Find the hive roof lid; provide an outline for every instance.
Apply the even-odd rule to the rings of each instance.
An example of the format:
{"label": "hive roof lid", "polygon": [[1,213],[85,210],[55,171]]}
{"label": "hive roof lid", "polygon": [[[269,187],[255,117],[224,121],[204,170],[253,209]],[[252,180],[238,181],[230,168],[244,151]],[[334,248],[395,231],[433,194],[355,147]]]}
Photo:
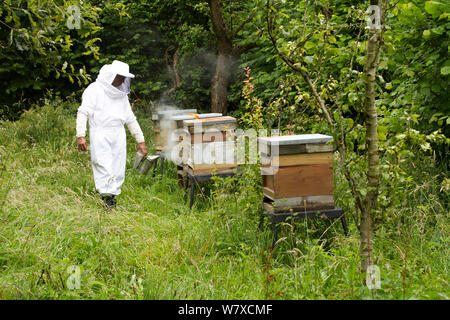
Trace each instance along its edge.
{"label": "hive roof lid", "polygon": [[176,115],[180,115],[192,113],[196,113],[197,111],[197,109],[178,109],[174,110],[161,110],[154,113],[161,117],[171,116]]}
{"label": "hive roof lid", "polygon": [[174,121],[185,120],[195,120],[196,118],[200,119],[216,117],[220,117],[223,115],[220,113],[204,113],[206,114],[202,114],[190,115],[191,114],[176,115],[170,116],[170,120],[176,120]]}
{"label": "hive roof lid", "polygon": [[262,143],[270,145],[274,144],[283,145],[311,144],[315,144],[326,143],[332,141],[333,137],[327,135],[319,134],[304,134],[302,135],[294,135],[280,136],[264,137],[260,137],[259,140]]}
{"label": "hive roof lid", "polygon": [[236,118],[228,116],[222,116],[220,117],[215,117],[200,119],[189,120],[185,120],[184,119],[183,124],[187,126],[194,126],[194,124],[200,124],[206,126],[212,126],[220,124],[236,123],[237,122]]}

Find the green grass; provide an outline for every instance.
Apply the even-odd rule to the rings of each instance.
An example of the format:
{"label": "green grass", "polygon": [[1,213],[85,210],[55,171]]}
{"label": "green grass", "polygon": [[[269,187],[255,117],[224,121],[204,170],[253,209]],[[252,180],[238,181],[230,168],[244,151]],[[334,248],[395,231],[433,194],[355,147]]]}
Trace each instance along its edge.
{"label": "green grass", "polygon": [[[80,153],[76,150],[75,129],[75,103],[59,101],[28,112],[17,122],[0,122],[0,299],[399,299],[449,299],[449,245],[448,206],[444,206],[438,181],[433,181],[433,168],[422,172],[415,189],[409,192],[405,202],[387,209],[385,222],[377,229],[374,253],[381,272],[381,289],[370,291],[363,283],[359,268],[359,237],[352,216],[351,208],[342,203],[349,217],[350,237],[344,237],[339,220],[332,221],[309,220],[292,225],[287,222],[281,226],[280,239],[275,250],[271,250],[272,230],[268,222],[258,229],[261,202],[260,179],[256,168],[246,168],[243,178],[238,181],[219,181],[196,189],[196,201],[192,211],[188,207],[188,195],[178,185],[173,164],[167,167],[163,176],[142,175],[131,169],[135,147],[134,141],[129,136],[126,178],[116,209],[110,212],[105,211],[94,187],[89,153]],[[75,265],[81,269],[80,289],[67,289],[68,268]],[[137,114],[148,141],[152,139],[151,119],[147,114]],[[338,178],[336,199],[348,197]],[[336,177],[340,176],[338,167]]]}

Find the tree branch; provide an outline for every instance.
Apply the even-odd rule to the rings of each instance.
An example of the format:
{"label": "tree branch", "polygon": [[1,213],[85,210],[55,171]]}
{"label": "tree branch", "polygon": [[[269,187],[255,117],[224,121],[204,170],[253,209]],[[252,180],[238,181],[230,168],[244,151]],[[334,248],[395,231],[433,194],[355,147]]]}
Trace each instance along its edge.
{"label": "tree branch", "polygon": [[233,56],[239,56],[244,53],[258,46],[256,43],[250,43],[243,46],[235,46],[233,49]]}
{"label": "tree branch", "polygon": [[249,16],[249,18],[244,21],[236,28],[232,34],[231,39],[234,39],[240,30],[255,17],[256,13],[255,11],[253,14]]}
{"label": "tree branch", "polygon": [[232,42],[232,37],[228,29],[225,24],[225,20],[222,13],[221,0],[208,0],[210,8],[211,20],[213,27],[213,29],[219,41]]}
{"label": "tree branch", "polygon": [[163,96],[167,96],[179,89],[181,80],[177,70],[178,60],[179,60],[178,53],[178,49],[174,52],[172,64],[170,63],[169,52],[174,49],[176,49],[172,46],[169,46],[166,50],[165,52],[166,66],[169,74],[171,75],[173,83],[173,87],[167,90],[163,93]]}
{"label": "tree branch", "polygon": [[[307,84],[310,90],[313,94],[317,103],[324,114],[327,121],[332,128],[337,124],[332,119],[323,99],[320,96],[311,80],[310,76],[304,67],[299,67],[290,57],[283,54],[279,48],[277,42],[273,33],[274,27],[273,21],[271,17],[270,0],[267,0],[267,15],[266,19],[268,32],[269,37],[277,53],[284,62],[293,70],[301,74],[301,75]],[[357,208],[363,213],[363,202],[357,191],[359,185],[357,181],[352,177],[345,158],[345,145],[336,139],[336,144],[341,157],[342,162],[344,165],[344,174],[349,182],[351,187],[351,192],[356,202]],[[305,62],[301,61],[300,64],[305,67]]]}
{"label": "tree branch", "polygon": [[[307,84],[314,96],[328,123],[333,127],[334,123],[327,109],[323,100],[318,93],[315,87],[310,78],[308,72],[304,69],[306,68],[298,67],[292,59],[284,55],[280,50],[277,44],[277,42],[273,35],[273,24],[269,16],[271,11],[270,6],[270,0],[266,3],[268,4],[267,22],[268,28],[268,33],[274,47],[278,54],[285,63],[294,70],[300,73],[303,78]],[[305,65],[305,61],[300,61],[301,65]]]}

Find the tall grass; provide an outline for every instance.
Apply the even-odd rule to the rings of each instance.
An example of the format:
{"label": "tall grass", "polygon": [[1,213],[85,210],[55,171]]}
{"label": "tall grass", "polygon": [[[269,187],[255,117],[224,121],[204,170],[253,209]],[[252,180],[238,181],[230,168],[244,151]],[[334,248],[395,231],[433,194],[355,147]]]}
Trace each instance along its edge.
{"label": "tall grass", "polygon": [[[26,112],[18,122],[0,122],[0,220],[0,299],[333,299],[449,299],[448,203],[443,200],[437,175],[442,173],[431,165],[419,165],[417,182],[402,204],[391,207],[385,213],[385,221],[378,228],[375,241],[376,263],[381,269],[381,289],[371,291],[364,286],[359,270],[359,247],[358,234],[354,223],[350,223],[350,236],[345,238],[339,221],[306,220],[295,224],[283,223],[280,229],[280,238],[275,249],[271,250],[272,228],[266,220],[259,228],[261,201],[260,177],[257,168],[245,167],[242,179],[218,179],[209,185],[196,187],[196,201],[192,210],[188,209],[188,195],[178,185],[173,164],[167,167],[163,177],[139,174],[131,169],[135,148],[135,142],[129,136],[126,179],[116,209],[106,213],[94,188],[89,154],[76,151],[75,128],[76,102],[56,100]],[[153,140],[152,123],[148,115],[136,113],[147,140]],[[66,285],[74,265],[81,269],[80,289],[72,289]],[[341,184],[337,167],[336,180],[337,200],[347,198],[346,189]],[[346,211],[350,217],[352,208],[343,202]]]}

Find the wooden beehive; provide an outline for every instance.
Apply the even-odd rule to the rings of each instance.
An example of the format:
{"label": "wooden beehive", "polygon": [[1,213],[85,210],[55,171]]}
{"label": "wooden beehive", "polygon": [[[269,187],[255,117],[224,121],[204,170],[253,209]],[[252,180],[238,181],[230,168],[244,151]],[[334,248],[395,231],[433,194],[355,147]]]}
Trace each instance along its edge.
{"label": "wooden beehive", "polygon": [[269,211],[276,212],[283,211],[289,208],[298,211],[309,209],[328,209],[334,207],[333,172],[332,153],[334,147],[328,143],[332,141],[332,137],[318,134],[308,134],[306,135],[298,135],[274,137],[265,137],[259,138],[261,170],[263,177],[263,193],[266,200],[264,205]]}
{"label": "wooden beehive", "polygon": [[227,116],[215,117],[202,119],[188,120],[183,120],[184,129],[188,137],[185,141],[186,149],[188,154],[187,161],[187,168],[191,174],[199,174],[224,173],[237,169],[236,156],[236,134],[237,122],[235,118]]}
{"label": "wooden beehive", "polygon": [[152,114],[152,119],[154,123],[154,131],[155,137],[156,151],[161,152],[167,148],[168,130],[170,129],[170,125],[166,121],[169,117],[178,115],[182,115],[192,113],[196,113],[198,109],[179,109],[177,110],[168,110],[158,111]]}
{"label": "wooden beehive", "polygon": [[206,113],[202,114],[194,113],[188,113],[190,114],[178,115],[174,115],[169,117],[168,120],[172,122],[173,126],[177,129],[183,129],[184,125],[183,121],[186,120],[204,119],[209,118],[221,117],[223,115],[220,113]]}
{"label": "wooden beehive", "polygon": [[166,141],[166,147],[164,151],[165,157],[171,161],[178,162],[182,159],[179,158],[182,157],[180,148],[177,148],[177,150],[173,150],[173,148],[185,139],[187,133],[184,128],[183,121],[188,120],[203,119],[222,116],[222,113],[207,113],[203,114],[192,113],[184,115],[177,115],[169,116],[164,119],[164,130]]}

